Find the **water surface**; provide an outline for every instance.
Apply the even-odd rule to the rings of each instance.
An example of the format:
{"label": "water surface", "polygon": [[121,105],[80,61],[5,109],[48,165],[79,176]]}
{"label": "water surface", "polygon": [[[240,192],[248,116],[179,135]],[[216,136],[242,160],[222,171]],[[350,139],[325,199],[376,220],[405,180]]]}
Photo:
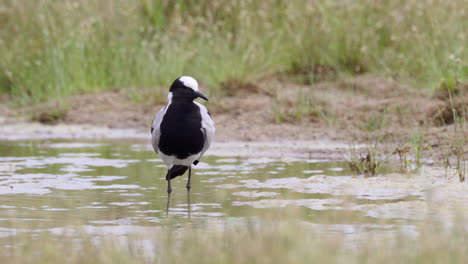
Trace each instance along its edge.
{"label": "water surface", "polygon": [[[418,204],[424,201],[424,188],[416,188],[402,184],[396,188],[380,183],[385,174],[368,180],[362,176],[352,176],[345,162],[286,157],[246,156],[207,156],[193,169],[192,186],[189,205],[185,187],[187,176],[179,177],[172,181],[173,185],[169,215],[166,215],[167,194],[165,177],[166,167],[148,145],[113,141],[89,142],[56,141],[0,142],[0,237],[12,237],[19,232],[33,234],[45,232],[59,235],[63,229],[71,225],[78,225],[92,233],[115,235],[129,234],[150,228],[187,222],[203,224],[212,221],[227,221],[246,218],[261,218],[272,213],[287,214],[294,208],[299,221],[322,225],[325,231],[357,232],[363,228],[386,232],[390,229],[408,228],[420,220],[424,212],[417,211]],[[337,218],[330,222],[330,215],[347,209],[356,216],[344,219]],[[417,209],[398,210],[408,204]]]}

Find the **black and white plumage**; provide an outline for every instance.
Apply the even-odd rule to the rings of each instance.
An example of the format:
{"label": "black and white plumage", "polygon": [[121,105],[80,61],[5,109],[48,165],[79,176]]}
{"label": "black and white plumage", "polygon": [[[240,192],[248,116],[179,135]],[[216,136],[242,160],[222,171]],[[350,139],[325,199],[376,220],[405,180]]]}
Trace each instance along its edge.
{"label": "black and white plumage", "polygon": [[202,156],[210,146],[215,132],[214,123],[206,107],[203,105],[193,101],[199,97],[208,100],[198,89],[198,83],[194,78],[187,76],[182,76],[174,81],[170,88],[168,96],[168,104],[158,112],[153,120],[151,128],[153,150],[158,153],[168,168],[168,172],[166,176],[168,183],[168,194],[172,191],[170,180],[185,173],[189,169],[189,176],[186,189],[190,189],[191,168],[192,164],[196,165]]}

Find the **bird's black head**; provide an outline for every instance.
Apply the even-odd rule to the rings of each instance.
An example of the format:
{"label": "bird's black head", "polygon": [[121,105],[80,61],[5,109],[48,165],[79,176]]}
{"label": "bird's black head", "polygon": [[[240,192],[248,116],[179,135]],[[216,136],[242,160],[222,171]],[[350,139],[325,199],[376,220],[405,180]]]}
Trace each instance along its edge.
{"label": "bird's black head", "polygon": [[201,93],[200,93],[198,89],[198,85],[197,81],[193,78],[189,76],[182,76],[175,80],[172,84],[169,91],[173,99],[178,99],[193,100],[199,97],[203,99],[208,101],[208,98]]}

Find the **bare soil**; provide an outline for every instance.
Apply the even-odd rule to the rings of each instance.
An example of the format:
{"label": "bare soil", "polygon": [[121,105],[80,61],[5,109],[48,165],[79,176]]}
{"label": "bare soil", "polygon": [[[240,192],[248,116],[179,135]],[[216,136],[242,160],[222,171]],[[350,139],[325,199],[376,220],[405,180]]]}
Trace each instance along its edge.
{"label": "bare soil", "polygon": [[[405,86],[396,81],[369,75],[361,75],[337,81],[325,81],[309,84],[303,84],[285,81],[280,78],[269,78],[256,84],[231,82],[225,84],[225,94],[210,95],[210,101],[205,103],[211,112],[217,127],[216,141],[260,141],[293,140],[316,140],[323,139],[362,142],[374,138],[378,135],[387,140],[398,141],[406,140],[411,133],[422,128],[434,145],[440,136],[451,131],[451,125],[454,121],[453,107],[461,114],[468,103],[468,88],[460,85],[462,91],[449,101],[449,94],[439,93],[434,94],[427,89],[417,89]],[[15,110],[1,105],[3,116],[23,116],[36,121],[53,124],[84,124],[110,128],[131,129],[149,133],[150,124],[154,115],[165,104],[151,97],[151,91],[142,91],[150,95],[144,97],[149,99],[134,101],[126,90],[112,90],[99,93],[80,95],[69,98],[66,103],[53,101],[43,104]]]}

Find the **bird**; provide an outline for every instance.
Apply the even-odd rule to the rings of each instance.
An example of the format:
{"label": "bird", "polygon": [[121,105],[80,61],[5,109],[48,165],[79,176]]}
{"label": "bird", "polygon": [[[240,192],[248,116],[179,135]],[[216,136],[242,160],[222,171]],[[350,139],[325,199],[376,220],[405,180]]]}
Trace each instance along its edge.
{"label": "bird", "polygon": [[168,170],[166,175],[168,199],[168,208],[170,195],[172,191],[171,180],[182,175],[188,170],[188,180],[186,186],[188,194],[191,188],[191,171],[192,165],[197,165],[203,155],[211,145],[215,132],[215,124],[207,108],[203,104],[193,101],[198,98],[208,101],[208,98],[199,91],[197,82],[193,77],[187,76],[181,76],[175,80],[170,87],[167,98],[168,102],[166,106],[158,111],[151,124],[152,144],[153,148],[167,166]]}

